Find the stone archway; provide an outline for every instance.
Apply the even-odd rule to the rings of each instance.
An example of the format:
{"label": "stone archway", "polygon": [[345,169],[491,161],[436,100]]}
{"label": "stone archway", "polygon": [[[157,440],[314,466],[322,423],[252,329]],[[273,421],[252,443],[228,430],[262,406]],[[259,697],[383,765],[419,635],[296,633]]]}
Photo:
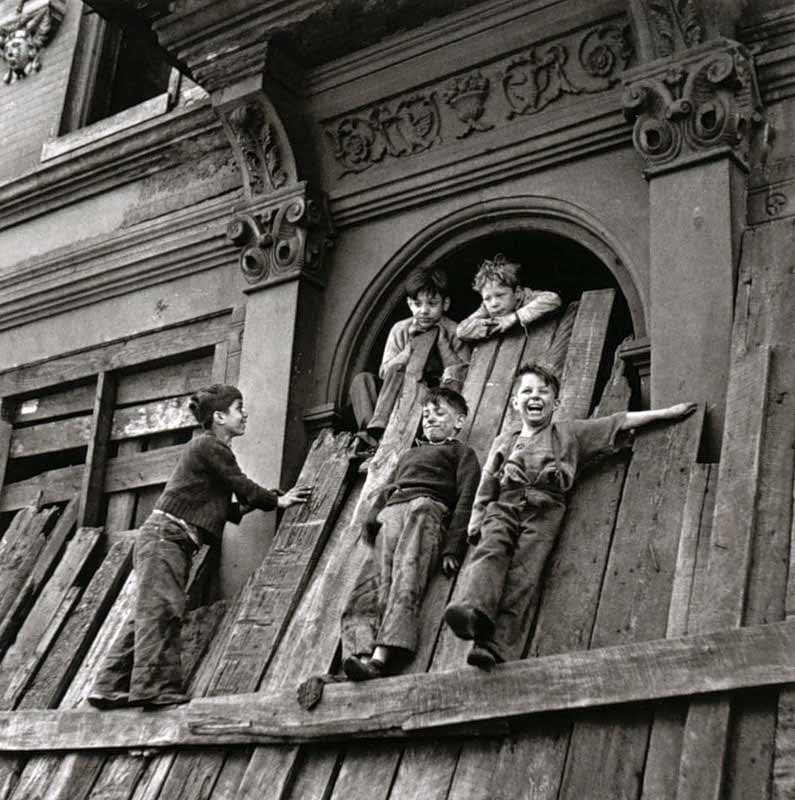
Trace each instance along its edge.
{"label": "stone archway", "polygon": [[621,294],[625,304],[628,330],[637,338],[646,336],[646,313],[638,286],[638,276],[620,244],[597,219],[580,207],[564,201],[532,196],[521,196],[478,203],[455,212],[434,222],[413,238],[390,259],[378,276],[365,290],[347,324],[336,350],[327,387],[327,397],[340,408],[346,406],[346,393],[351,377],[372,362],[388,327],[403,301],[401,283],[410,269],[438,264],[447,266],[476,242],[491,241],[498,242],[510,236],[519,236],[554,239],[588,254],[590,261],[607,275]]}

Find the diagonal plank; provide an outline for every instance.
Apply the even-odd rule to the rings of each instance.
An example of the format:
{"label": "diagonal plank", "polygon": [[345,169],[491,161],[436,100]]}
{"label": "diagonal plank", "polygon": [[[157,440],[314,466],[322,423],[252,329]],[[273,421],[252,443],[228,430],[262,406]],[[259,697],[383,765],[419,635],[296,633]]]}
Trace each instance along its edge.
{"label": "diagonal plank", "polygon": [[[760,347],[737,355],[733,361],[729,383],[722,457],[719,469],[710,550],[704,589],[705,602],[693,624],[693,631],[706,632],[736,627],[742,624],[752,552],[762,447],[764,437],[771,354],[768,347]],[[677,796],[681,800],[718,800],[721,794],[732,704],[728,698],[711,698],[691,703],[686,722]]]}
{"label": "diagonal plank", "polygon": [[488,675],[469,669],[441,673],[405,675],[366,684],[339,683],[328,686],[323,702],[312,711],[302,709],[291,690],[269,695],[255,694],[196,699],[186,706],[154,715],[134,709],[105,714],[93,710],[0,712],[0,748],[1,752],[83,750],[137,747],[175,747],[264,742],[279,743],[357,738],[460,735],[494,731],[493,723],[509,723],[540,712],[567,711],[795,682],[795,623],[785,622],[675,639],[664,639],[514,662],[498,666]]}

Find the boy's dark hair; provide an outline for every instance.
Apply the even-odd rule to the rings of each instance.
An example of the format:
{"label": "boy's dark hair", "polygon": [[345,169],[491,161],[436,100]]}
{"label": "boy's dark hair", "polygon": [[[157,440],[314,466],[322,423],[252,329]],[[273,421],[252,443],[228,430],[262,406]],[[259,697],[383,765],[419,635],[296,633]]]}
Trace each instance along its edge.
{"label": "boy's dark hair", "polygon": [[509,261],[503,254],[499,253],[492,259],[485,259],[477,270],[473,282],[473,288],[480,293],[486,283],[492,281],[506,286],[515,290],[519,285],[519,275],[521,267],[518,263]]}
{"label": "boy's dark hair", "polygon": [[407,297],[413,299],[417,299],[420,292],[424,291],[432,295],[437,294],[443,298],[449,298],[448,281],[447,275],[441,268],[418,268],[410,273],[406,279],[405,288]]}
{"label": "boy's dark hair", "polygon": [[188,405],[189,409],[200,425],[207,430],[212,426],[213,412],[218,411],[226,412],[235,400],[242,399],[242,394],[236,386],[221,384],[214,384],[196,392],[190,399]]}
{"label": "boy's dark hair", "polygon": [[422,406],[429,404],[437,405],[441,401],[445,402],[459,414],[466,416],[468,415],[468,406],[466,401],[462,395],[452,389],[445,387],[436,387],[429,390]]}
{"label": "boy's dark hair", "polygon": [[534,374],[543,380],[554,392],[556,398],[559,397],[560,389],[560,381],[555,371],[549,367],[537,362],[531,362],[520,367],[516,374],[513,386],[512,391],[515,392],[523,376],[529,374]]}

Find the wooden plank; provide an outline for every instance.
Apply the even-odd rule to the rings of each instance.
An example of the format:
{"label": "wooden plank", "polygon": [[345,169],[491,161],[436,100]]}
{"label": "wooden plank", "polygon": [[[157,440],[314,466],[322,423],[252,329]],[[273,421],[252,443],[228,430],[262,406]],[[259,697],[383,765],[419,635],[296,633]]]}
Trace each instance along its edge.
{"label": "wooden plank", "polygon": [[[665,634],[685,498],[691,467],[695,460],[703,421],[703,410],[681,422],[645,428],[638,432],[625,484],[590,646],[603,647],[629,642],[655,639]],[[560,794],[561,800],[587,796],[602,799],[625,795],[638,796],[651,720],[651,711],[616,711],[577,721],[572,734]],[[594,774],[593,763],[601,764],[598,773]]]}
{"label": "wooden plank", "polygon": [[560,405],[556,413],[558,419],[582,419],[588,416],[594,397],[594,389],[603,355],[609,321],[615,297],[615,291],[611,289],[586,292],[582,295],[568,348],[561,381]]}
{"label": "wooden plank", "polygon": [[[0,542],[0,620],[4,620],[14,607],[20,593],[34,568],[37,558],[46,545],[45,531],[54,515],[58,513],[58,508],[52,507],[38,512],[33,508],[17,513],[18,524],[12,526]],[[5,638],[7,642],[15,633],[14,627],[10,626],[6,631]]]}
{"label": "wooden plank", "polygon": [[[109,534],[132,529],[137,498],[135,491],[130,491],[115,492],[107,496],[107,508],[105,518],[105,529]],[[138,439],[119,442],[117,457],[124,458],[141,452],[143,447],[143,441]]]}
{"label": "wooden plank", "polygon": [[[717,488],[710,550],[704,589],[705,602],[697,619],[693,620],[694,632],[708,632],[742,625],[754,532],[770,370],[770,349],[761,346],[745,353],[736,353],[732,364],[727,395],[726,423]],[[677,797],[683,800],[718,800],[722,789],[730,720],[731,704],[729,698],[711,698],[691,704],[685,729]]]}
{"label": "wooden plank", "polygon": [[[183,395],[140,405],[115,409],[109,438],[113,441],[146,436],[196,426],[196,421],[187,406],[190,395]],[[81,416],[18,429],[14,433],[11,445],[11,457],[15,458],[86,446],[90,436],[93,419],[89,416]]]}
{"label": "wooden plank", "polygon": [[573,331],[579,308],[579,302],[575,301],[566,307],[559,321],[553,340],[543,358],[544,363],[555,371],[558,375],[562,376]]}
{"label": "wooden plank", "polygon": [[97,382],[91,429],[88,437],[86,459],[82,475],[81,488],[79,499],[78,524],[82,526],[94,526],[100,524],[101,520],[104,487],[110,441],[110,434],[116,395],[116,377],[110,372],[100,372],[97,377]]}
{"label": "wooden plank", "polygon": [[[213,356],[209,354],[174,363],[168,363],[130,373],[119,374],[117,384],[117,405],[121,407],[134,404],[141,404],[192,393],[210,383]],[[48,421],[57,418],[88,414],[93,410],[95,387],[94,381],[82,385],[72,386],[16,402],[9,401],[12,423],[27,424]]]}
{"label": "wooden plank", "polygon": [[67,505],[61,514],[55,526],[47,538],[46,545],[40,553],[27,579],[0,623],[0,654],[3,653],[35,601],[42,587],[49,578],[56,566],[57,561],[65,544],[75,527],[77,516],[77,500],[75,496]]}
{"label": "wooden plank", "polygon": [[795,681],[795,623],[785,622],[689,637],[650,641],[513,662],[496,667],[489,675],[468,668],[440,673],[404,675],[364,684],[343,683],[327,685],[322,703],[307,712],[296,702],[293,688],[272,694],[246,694],[194,699],[190,704],[154,715],[132,709],[109,713],[80,709],[0,713],[0,750],[4,752],[107,749],[125,747],[176,747],[271,742],[275,743],[377,737],[472,735],[481,723],[488,732],[496,722],[505,723],[542,712],[575,710],[743,689],[750,686],[779,685]]}
{"label": "wooden plank", "polygon": [[[745,232],[742,249],[741,285],[738,289],[735,341],[746,345],[768,345],[773,347],[755,524],[743,624],[751,625],[785,619],[792,506],[793,459],[795,438],[795,396],[792,391],[792,377],[795,372],[795,354],[791,345],[795,322],[795,307],[786,299],[795,289],[795,276],[792,271],[791,227],[782,220]],[[775,689],[744,693],[733,699],[731,719],[729,765],[725,781],[725,800],[742,800],[749,797],[768,797],[771,792],[771,777],[775,769],[779,698]]]}
{"label": "wooden plank", "polygon": [[[514,374],[522,359],[526,343],[524,332],[517,330],[506,336],[487,340],[475,348],[462,392],[469,405],[470,413],[460,438],[475,448],[481,461],[485,458],[491,441],[498,431],[503,418]],[[332,798],[351,800],[389,791],[403,750],[399,743],[383,745],[376,754],[365,745],[354,745],[347,748],[334,784]],[[443,613],[453,584],[447,579],[439,575],[432,577],[423,605],[419,650],[408,669],[411,673],[425,671],[429,666]],[[324,754],[316,757],[313,747],[300,761],[299,782],[319,786],[331,778],[330,771],[338,768],[337,761]],[[552,320],[531,332],[531,350],[535,352],[546,351],[558,321]]]}
{"label": "wooden plank", "polygon": [[48,618],[46,627],[42,632],[41,636],[32,651],[24,652],[14,659],[16,668],[7,682],[4,693],[0,699],[0,705],[4,710],[13,709],[18,703],[33,677],[51,644],[61,629],[66,619],[77,604],[80,594],[80,587],[72,586],[60,599],[58,605]]}
{"label": "wooden plank", "polygon": [[87,585],[75,610],[69,617],[20,703],[19,707],[24,709],[52,707],[59,702],[92,643],[131,569],[132,540],[123,540],[112,546]]}
{"label": "wooden plank", "polygon": [[[696,577],[699,573],[699,558],[706,558],[702,541],[709,541],[717,477],[717,467],[709,464],[695,464],[691,471],[676,564],[666,635],[668,639],[687,635],[688,622]],[[684,728],[687,715],[687,705],[683,702],[675,702],[655,710],[643,778],[643,798],[654,800],[675,799]]]}
{"label": "wooden plank", "polygon": [[[107,464],[105,487],[105,493],[125,491],[163,483],[168,479],[180,456],[182,444],[149,452],[110,459]],[[0,496],[0,512],[10,511],[34,503],[41,493],[41,502],[45,504],[62,502],[81,490],[83,466],[72,466],[46,472],[27,480],[7,485]]]}
{"label": "wooden plank", "polygon": [[[620,453],[603,461],[582,475],[570,500],[557,547],[551,558],[542,589],[535,629],[529,648],[529,656],[538,657],[587,649],[590,641],[610,547],[618,513],[629,457],[629,453]],[[500,786],[506,797],[521,796],[527,791],[535,791],[534,800],[553,800],[557,797],[572,728],[570,718],[557,716],[529,726],[517,736],[495,742],[480,739],[465,743],[458,758],[449,793],[450,800],[489,796],[492,786]],[[604,416],[628,409],[631,391],[625,377],[624,363],[616,355],[610,380],[605,388],[595,415]]]}
{"label": "wooden plank", "polygon": [[[98,544],[102,529],[84,527],[79,529],[68,545],[61,559],[43,588],[31,610],[20,627],[13,644],[6,652],[0,664],[0,669],[4,673],[14,672],[20,661],[26,660],[28,651],[34,650],[50,623],[52,617],[63,601]],[[5,683],[0,676],[0,687]]]}
{"label": "wooden plank", "polygon": [[[67,709],[75,708],[82,703],[90,690],[100,660],[124,623],[136,591],[135,573],[128,576],[122,589],[92,640],[87,652],[60,702],[60,708]],[[11,800],[24,800],[35,797],[51,797],[56,777],[63,772],[68,773],[76,759],[86,757],[78,755],[61,756],[42,754],[29,759],[22,770]],[[0,766],[0,774],[10,771],[12,764],[5,758]],[[102,757],[92,754],[90,758],[98,760]]]}
{"label": "wooden plank", "polygon": [[228,330],[229,314],[221,314],[193,323],[180,325],[121,340],[36,363],[0,372],[0,396],[34,393],[55,385],[79,380],[101,372],[133,367],[147,362],[180,356],[212,346],[223,339]]}
{"label": "wooden plank", "polygon": [[[334,529],[337,539],[344,525],[346,553],[356,545],[356,536],[348,527],[358,505],[358,493],[346,501],[344,515],[335,526],[340,503],[344,500],[348,479],[345,462],[351,442],[349,434],[332,435],[324,431],[312,446],[298,483],[315,484],[311,502],[304,507],[289,508],[280,524],[268,555],[245,588],[234,624],[230,626],[229,640],[208,686],[208,693],[252,691],[260,685],[263,690],[271,685],[268,675],[275,674],[284,683],[302,680],[301,674],[315,663],[314,671],[325,671],[336,647],[338,635],[338,617],[334,619],[335,628],[324,630],[326,638],[334,641],[327,656],[320,648],[307,650],[314,658],[279,660],[284,644],[295,642],[296,632],[285,633],[308,612],[302,610],[307,595],[302,591],[314,568],[315,576],[325,566],[323,543]],[[162,787],[163,796],[201,797],[204,785],[215,785],[224,766],[225,751],[214,751],[209,754],[181,754],[176,758]],[[352,569],[351,581],[355,576],[356,564],[347,557],[321,576],[332,597],[326,600],[323,612],[343,602],[335,594],[342,591],[343,578]],[[300,640],[299,647],[311,647],[308,636]],[[246,642],[246,631],[250,631],[253,638]],[[288,575],[295,581],[291,592]],[[264,672],[266,683],[260,684]],[[269,609],[271,601],[278,604]]]}

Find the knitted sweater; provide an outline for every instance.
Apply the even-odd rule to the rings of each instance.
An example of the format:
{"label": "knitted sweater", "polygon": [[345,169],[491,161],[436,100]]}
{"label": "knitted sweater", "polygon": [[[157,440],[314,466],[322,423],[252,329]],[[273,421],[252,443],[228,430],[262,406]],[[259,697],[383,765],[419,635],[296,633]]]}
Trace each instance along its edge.
{"label": "knitted sweater", "polygon": [[466,546],[466,529],[473,501],[480,477],[480,465],[473,449],[454,439],[436,444],[421,442],[403,453],[398,462],[394,479],[381,493],[374,503],[374,514],[384,506],[405,502],[420,496],[430,497],[443,503],[451,512],[442,555],[453,555],[461,560]]}
{"label": "knitted sweater", "polygon": [[154,508],[170,513],[208,532],[216,539],[221,537],[225,521],[239,522],[241,516],[239,507],[231,501],[232,492],[241,503],[268,511],[277,508],[278,493],[263,487],[250,479],[242,472],[230,447],[225,444],[210,431],[206,431],[185,445],[178,463],[156,503]]}

